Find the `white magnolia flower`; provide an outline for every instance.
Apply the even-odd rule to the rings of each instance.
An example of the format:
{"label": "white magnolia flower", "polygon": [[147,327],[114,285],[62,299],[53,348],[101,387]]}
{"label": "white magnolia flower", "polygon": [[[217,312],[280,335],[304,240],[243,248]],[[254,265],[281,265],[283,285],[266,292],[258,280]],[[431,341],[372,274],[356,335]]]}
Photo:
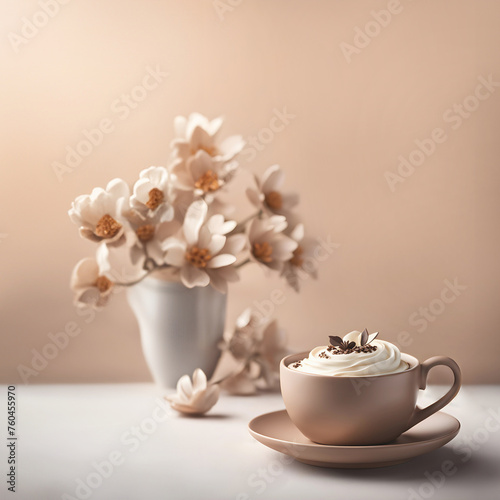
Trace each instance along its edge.
{"label": "white magnolia flower", "polygon": [[105,306],[113,289],[114,283],[106,277],[100,269],[97,261],[92,258],[85,258],[78,262],[73,271],[70,284],[71,288],[75,293],[75,305],[82,307],[92,307],[96,309],[100,309]]}
{"label": "white magnolia flower", "polygon": [[217,142],[217,135],[224,119],[221,116],[210,121],[204,116],[198,113],[193,113],[187,118],[181,116],[177,116],[174,121],[174,127],[176,138],[172,141],[171,145],[175,150],[175,156],[186,161],[190,156],[194,156],[198,151],[203,151],[212,157],[223,162],[227,162],[236,156],[243,148],[245,143],[241,136],[235,135],[227,138],[218,145]]}
{"label": "white magnolia flower", "polygon": [[175,395],[165,397],[170,403],[172,408],[180,412],[190,414],[195,414],[199,415],[205,413],[213,407],[218,401],[220,391],[218,384],[211,384],[207,382],[207,378],[204,372],[199,368],[194,371],[192,381],[188,375],[181,376],[177,384],[177,391]]}
{"label": "white magnolia flower", "polygon": [[279,329],[276,320],[270,322],[256,316],[255,312],[248,309],[237,318],[235,330],[227,335],[221,346],[222,350],[230,354],[234,359],[242,364],[242,369],[222,382],[221,386],[233,394],[254,394],[259,388],[266,389],[276,389],[279,384],[279,362],[286,353],[286,336],[283,330]]}
{"label": "white magnolia flower", "polygon": [[246,237],[241,234],[226,237],[225,235],[237,226],[235,221],[221,221],[220,216],[216,215],[207,219],[208,205],[202,200],[194,201],[187,211],[183,224],[181,237],[169,237],[162,244],[162,248],[165,252],[164,260],[167,264],[179,268],[181,280],[186,287],[206,286],[210,283],[214,288],[224,293],[227,291],[227,282],[238,281],[238,273],[231,265],[236,261],[236,257],[246,244]]}
{"label": "white magnolia flower", "polygon": [[285,217],[281,216],[274,216],[253,219],[248,228],[248,237],[250,245],[250,259],[274,270],[281,271],[285,262],[293,258],[293,253],[298,246],[297,242],[287,236],[282,232],[287,226]]}
{"label": "white magnolia flower", "polygon": [[73,203],[68,213],[72,221],[79,226],[81,236],[98,242],[103,240],[107,243],[125,242],[130,245],[134,244],[136,240],[131,231],[126,231],[128,223],[122,212],[128,211],[129,195],[129,187],[122,179],[114,179],[107,184],[106,189],[94,188],[91,194],[78,196]]}
{"label": "white magnolia flower", "polygon": [[130,199],[131,205],[135,208],[142,214],[151,217],[159,217],[159,222],[170,221],[174,216],[174,209],[170,201],[171,195],[171,186],[168,171],[163,167],[156,167],[152,166],[140,172],[140,179],[134,184],[133,194]]}
{"label": "white magnolia flower", "polygon": [[215,196],[226,183],[230,181],[236,170],[237,166],[236,162],[225,163],[213,158],[202,149],[193,156],[186,160],[180,160],[174,163],[171,168],[171,172],[175,177],[175,184],[178,189],[192,191],[195,196],[203,196],[207,202],[211,202]]}
{"label": "white magnolia flower", "polygon": [[251,203],[256,207],[261,209],[269,215],[275,214],[289,216],[290,211],[299,201],[299,196],[295,193],[291,193],[285,194],[280,191],[285,177],[284,173],[278,165],[273,165],[266,170],[261,179],[255,176],[257,188],[248,188],[246,192]]}
{"label": "white magnolia flower", "polygon": [[125,214],[132,229],[135,233],[138,241],[136,246],[142,247],[145,257],[152,259],[157,266],[161,266],[165,264],[164,257],[164,252],[161,246],[162,241],[177,234],[183,225],[176,219],[162,222],[162,214],[159,210],[155,213],[148,211],[143,214],[134,209],[131,209]]}
{"label": "white magnolia flower", "polygon": [[281,274],[286,280],[289,285],[296,291],[300,291],[300,285],[301,277],[299,273],[303,272],[315,279],[317,278],[316,260],[314,257],[314,252],[318,245],[313,239],[304,237],[304,227],[301,223],[296,225],[290,235],[291,238],[299,244],[294,251],[291,259],[285,262]]}

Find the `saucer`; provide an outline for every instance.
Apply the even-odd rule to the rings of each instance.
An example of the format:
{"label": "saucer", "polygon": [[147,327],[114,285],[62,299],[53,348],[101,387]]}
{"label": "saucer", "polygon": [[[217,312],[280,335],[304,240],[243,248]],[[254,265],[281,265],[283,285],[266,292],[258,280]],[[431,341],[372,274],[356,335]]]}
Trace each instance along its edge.
{"label": "saucer", "polygon": [[357,446],[341,446],[317,444],[308,439],[295,427],[285,410],[260,415],[250,421],[248,427],[251,435],[258,441],[268,447],[290,456],[301,462],[315,466],[335,468],[371,468],[389,466],[406,462],[413,458],[441,447],[454,438],[459,433],[460,423],[455,417],[439,411],[416,425],[391,442],[383,445]]}

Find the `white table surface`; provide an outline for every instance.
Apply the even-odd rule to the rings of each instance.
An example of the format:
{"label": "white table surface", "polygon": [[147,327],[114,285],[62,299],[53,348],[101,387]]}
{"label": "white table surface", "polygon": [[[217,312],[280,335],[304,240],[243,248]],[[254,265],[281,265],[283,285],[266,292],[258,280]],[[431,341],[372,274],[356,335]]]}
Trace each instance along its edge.
{"label": "white table surface", "polygon": [[[17,490],[15,494],[7,491],[7,428],[6,409],[7,387],[2,385],[0,393],[0,422],[2,426],[0,498],[24,500],[52,500],[66,498],[85,498],[88,492],[76,492],[77,480],[90,478],[92,486],[102,482],[86,498],[112,500],[201,499],[213,500],[278,499],[391,499],[496,500],[500,497],[500,391],[498,386],[466,386],[446,410],[462,422],[461,433],[445,447],[401,465],[376,469],[353,470],[323,469],[284,459],[284,455],[267,448],[253,439],[247,429],[248,420],[260,414],[284,408],[279,394],[265,394],[253,397],[235,397],[224,394],[215,408],[205,418],[186,418],[157,404],[163,393],[152,384],[118,384],[113,385],[34,385],[17,387]],[[121,458],[110,473],[106,470],[98,476],[93,465],[109,460],[110,455]],[[444,392],[442,387],[430,387],[421,401],[426,403]],[[453,462],[453,475],[445,476],[438,472],[446,460]],[[139,428],[141,440],[132,434]]]}

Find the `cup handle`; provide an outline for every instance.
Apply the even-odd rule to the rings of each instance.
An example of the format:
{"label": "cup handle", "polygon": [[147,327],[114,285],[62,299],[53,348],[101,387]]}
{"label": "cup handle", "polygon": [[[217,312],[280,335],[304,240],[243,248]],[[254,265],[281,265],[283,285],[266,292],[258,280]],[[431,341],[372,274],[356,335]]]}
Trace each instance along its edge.
{"label": "cup handle", "polygon": [[408,426],[408,429],[440,410],[454,399],[460,389],[461,383],[461,372],[457,363],[451,358],[443,356],[435,356],[423,362],[420,367],[419,389],[424,390],[427,384],[427,377],[431,368],[440,365],[448,366],[452,371],[454,375],[454,380],[452,386],[445,395],[435,402],[428,406],[422,409],[417,406]]}

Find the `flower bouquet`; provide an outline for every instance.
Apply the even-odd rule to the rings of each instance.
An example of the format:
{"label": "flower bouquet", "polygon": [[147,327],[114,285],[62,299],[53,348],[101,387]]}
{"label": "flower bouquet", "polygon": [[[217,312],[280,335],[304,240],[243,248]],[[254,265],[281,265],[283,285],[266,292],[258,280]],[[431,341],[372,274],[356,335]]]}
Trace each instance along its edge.
{"label": "flower bouquet", "polygon": [[242,169],[237,159],[245,144],[241,136],[234,135],[218,141],[222,118],[210,120],[196,112],[187,118],[179,116],[174,121],[175,138],[171,142],[172,156],[169,166],[152,166],[141,171],[131,191],[123,179],[114,179],[104,188],[95,188],[90,194],[77,196],[69,211],[70,219],[79,226],[80,235],[96,244],[95,257],[82,259],[72,273],[71,286],[75,294],[75,304],[80,307],[102,308],[116,289],[140,284],[147,279],[156,278],[189,289],[210,287],[218,293],[225,294],[229,283],[238,281],[241,267],[254,263],[269,272],[278,273],[298,292],[301,273],[316,275],[312,253],[316,243],[304,237],[304,227],[292,211],[299,201],[297,194],[283,192],[284,173],[277,164],[269,167],[261,177],[255,176],[245,191],[253,211],[238,222],[230,216],[234,209],[225,199],[232,186],[232,182]]}

